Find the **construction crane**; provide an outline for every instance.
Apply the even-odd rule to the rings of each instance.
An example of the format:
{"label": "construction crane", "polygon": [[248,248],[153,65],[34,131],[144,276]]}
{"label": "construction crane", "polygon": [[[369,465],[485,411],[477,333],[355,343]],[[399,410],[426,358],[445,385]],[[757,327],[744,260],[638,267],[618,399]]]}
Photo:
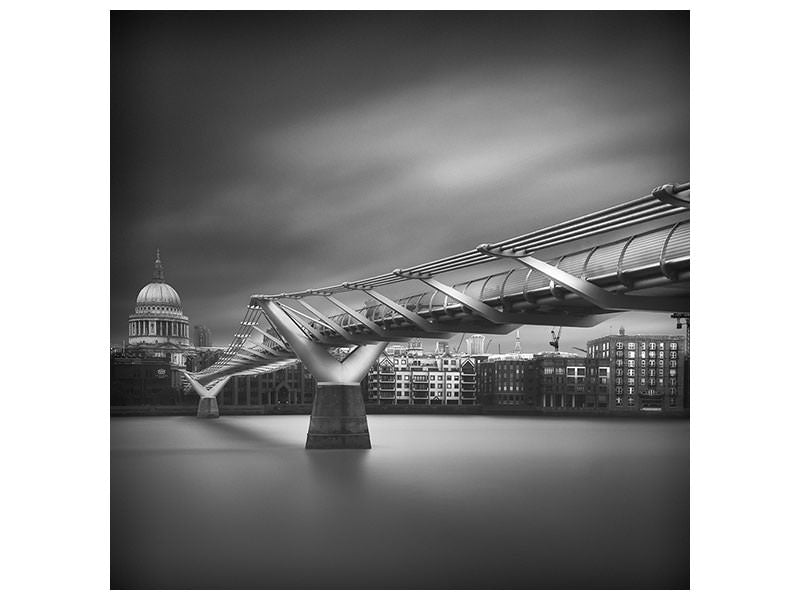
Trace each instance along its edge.
{"label": "construction crane", "polygon": [[553,347],[555,352],[559,352],[559,341],[561,333],[562,328],[563,327],[559,326],[557,334],[555,330],[551,330],[552,341],[548,343]]}
{"label": "construction crane", "polygon": [[588,354],[588,351],[585,349],[577,347],[573,347],[573,349],[583,352]]}

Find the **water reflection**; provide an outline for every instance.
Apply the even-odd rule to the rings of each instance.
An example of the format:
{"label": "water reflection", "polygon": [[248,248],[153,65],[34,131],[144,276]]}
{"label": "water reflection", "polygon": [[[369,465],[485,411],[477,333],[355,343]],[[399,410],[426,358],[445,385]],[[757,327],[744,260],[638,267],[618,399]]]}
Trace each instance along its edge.
{"label": "water reflection", "polygon": [[180,418],[112,419],[112,587],[119,588],[682,588],[688,587],[688,423],[534,418],[375,415],[370,417],[373,451],[304,451],[308,416],[227,417],[214,421]]}

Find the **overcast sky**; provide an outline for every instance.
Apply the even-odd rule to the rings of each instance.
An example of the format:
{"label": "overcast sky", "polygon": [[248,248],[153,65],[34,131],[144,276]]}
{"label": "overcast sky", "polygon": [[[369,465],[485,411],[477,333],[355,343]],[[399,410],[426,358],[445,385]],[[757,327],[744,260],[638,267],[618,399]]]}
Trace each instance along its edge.
{"label": "overcast sky", "polygon": [[[160,247],[168,281],[179,293],[191,323],[210,326],[215,344],[227,344],[252,293],[274,293],[341,283],[442,257],[644,195],[660,183],[689,181],[689,13],[536,13],[124,13],[112,12],[111,133],[111,342],[122,343],[138,291],[151,279],[156,246]],[[624,325],[629,333],[678,333],[668,315],[630,313],[590,329],[564,329],[561,349],[569,349]],[[521,331],[524,351],[546,351],[550,328],[526,326]],[[513,334],[493,341],[507,351],[513,348]]]}

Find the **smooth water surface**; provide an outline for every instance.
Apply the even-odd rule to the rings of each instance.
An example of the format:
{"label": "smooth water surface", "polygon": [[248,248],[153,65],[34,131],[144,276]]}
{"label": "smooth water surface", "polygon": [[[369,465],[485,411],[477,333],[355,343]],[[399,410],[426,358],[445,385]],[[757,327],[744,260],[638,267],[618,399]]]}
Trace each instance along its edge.
{"label": "smooth water surface", "polygon": [[214,421],[179,416],[111,419],[111,588],[267,589],[522,588],[536,589],[649,588],[686,589],[689,583],[689,422],[682,420],[597,419],[487,416],[370,415],[373,450],[309,451],[303,449],[309,416],[226,416]]}

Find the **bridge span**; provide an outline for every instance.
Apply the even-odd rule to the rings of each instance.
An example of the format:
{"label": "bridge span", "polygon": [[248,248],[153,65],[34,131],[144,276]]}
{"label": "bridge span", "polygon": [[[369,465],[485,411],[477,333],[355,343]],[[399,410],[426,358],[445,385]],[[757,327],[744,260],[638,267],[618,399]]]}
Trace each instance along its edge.
{"label": "bridge span", "polygon": [[[300,359],[318,381],[306,448],[371,448],[360,384],[368,369],[390,341],[449,337],[458,332],[506,334],[525,324],[590,327],[623,310],[689,313],[689,208],[690,184],[664,184],[643,197],[495,243],[486,243],[459,254],[356,281],[300,291],[252,295],[233,339],[218,361],[199,373],[185,374],[201,397],[198,417],[219,417],[216,397],[230,375],[253,374],[281,368]],[[486,265],[493,267],[490,274],[474,274]],[[360,296],[361,307],[353,307],[352,296]],[[320,307],[321,301],[332,306],[328,311]],[[342,349],[354,346],[342,359]],[[473,276],[457,278],[466,271]]]}

